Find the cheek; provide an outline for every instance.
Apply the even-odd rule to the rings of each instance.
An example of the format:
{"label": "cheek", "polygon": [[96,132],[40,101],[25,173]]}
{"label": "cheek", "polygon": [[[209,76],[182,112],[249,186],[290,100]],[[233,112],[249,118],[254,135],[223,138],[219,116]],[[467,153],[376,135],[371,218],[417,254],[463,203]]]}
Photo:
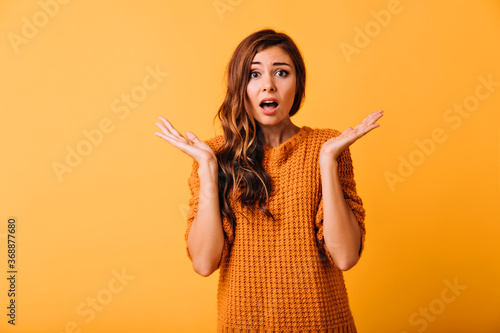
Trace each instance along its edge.
{"label": "cheek", "polygon": [[291,86],[287,91],[287,98],[289,102],[289,103],[293,104],[293,103],[295,96],[295,86]]}
{"label": "cheek", "polygon": [[247,87],[246,93],[246,97],[245,104],[247,108],[252,111],[253,113],[256,106],[254,105],[258,104],[257,98],[255,94],[254,89],[251,88],[253,87],[249,84]]}
{"label": "cheek", "polygon": [[250,84],[247,85],[246,95],[248,99],[252,102],[254,102],[253,99],[255,99],[255,91],[254,87]]}

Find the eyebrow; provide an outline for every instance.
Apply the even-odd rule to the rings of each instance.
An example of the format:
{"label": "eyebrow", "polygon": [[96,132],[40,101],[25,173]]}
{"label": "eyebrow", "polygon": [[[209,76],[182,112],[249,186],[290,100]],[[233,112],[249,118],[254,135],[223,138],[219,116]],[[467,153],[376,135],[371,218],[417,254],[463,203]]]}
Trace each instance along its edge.
{"label": "eyebrow", "polygon": [[[291,67],[292,66],[287,63],[283,62],[275,62],[274,61],[273,66],[283,66],[283,65]],[[252,65],[255,64],[261,65],[261,62],[253,62],[251,63]]]}

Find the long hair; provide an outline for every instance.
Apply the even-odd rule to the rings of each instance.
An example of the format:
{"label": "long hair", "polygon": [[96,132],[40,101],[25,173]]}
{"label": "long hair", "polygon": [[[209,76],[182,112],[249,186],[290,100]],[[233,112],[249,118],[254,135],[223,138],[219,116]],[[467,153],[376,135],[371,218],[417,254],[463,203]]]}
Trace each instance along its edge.
{"label": "long hair", "polygon": [[273,189],[270,176],[262,166],[264,137],[259,125],[254,119],[246,102],[247,88],[250,77],[251,62],[256,54],[272,46],[278,46],[288,53],[294,64],[296,75],[296,85],[294,101],[289,113],[290,117],[297,113],[303,102],[305,95],[305,84],[306,74],[304,62],[301,53],[294,42],[288,35],[269,29],[263,29],[248,36],[237,46],[226,68],[227,88],[225,98],[214,119],[218,117],[223,130],[224,144],[216,154],[218,162],[218,186],[220,207],[222,216],[227,218],[234,228],[236,217],[230,205],[229,198],[239,193],[238,199],[244,207],[254,207],[257,203],[261,212],[275,220],[274,216],[264,207],[272,193]]}

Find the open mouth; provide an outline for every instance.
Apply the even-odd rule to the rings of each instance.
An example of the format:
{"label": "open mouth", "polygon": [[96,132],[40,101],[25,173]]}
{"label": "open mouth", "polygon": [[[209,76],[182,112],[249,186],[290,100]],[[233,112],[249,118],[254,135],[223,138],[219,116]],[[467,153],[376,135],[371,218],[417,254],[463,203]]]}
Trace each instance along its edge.
{"label": "open mouth", "polygon": [[271,111],[277,108],[279,104],[277,102],[273,101],[265,101],[260,104],[260,107],[267,111]]}

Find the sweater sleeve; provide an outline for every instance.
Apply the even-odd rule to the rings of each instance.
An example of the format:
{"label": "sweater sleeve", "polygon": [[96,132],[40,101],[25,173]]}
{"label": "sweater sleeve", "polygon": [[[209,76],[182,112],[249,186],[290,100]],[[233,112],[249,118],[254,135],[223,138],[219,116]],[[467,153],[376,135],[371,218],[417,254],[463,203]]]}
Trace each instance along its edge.
{"label": "sweater sleeve", "polygon": [[[349,146],[340,155],[338,158],[338,174],[345,200],[357,219],[361,230],[361,244],[359,254],[360,256],[364,248],[365,236],[366,232],[364,223],[365,217],[365,211],[363,205],[362,200],[358,195],[356,189],[356,185],[354,177],[352,161]],[[323,205],[323,198],[321,195],[321,198],[316,216],[315,222],[317,229],[317,234],[316,234],[318,243],[322,256],[326,256],[329,261],[334,264],[333,260],[325,244],[323,230],[323,220],[324,216]]]}
{"label": "sweater sleeve", "polygon": [[[199,197],[200,189],[200,181],[198,173],[199,164],[193,159],[192,171],[190,176],[188,179],[188,184],[190,192],[189,207],[187,215],[187,226],[185,234],[185,238],[187,255],[192,263],[192,258],[189,252],[189,249],[187,245],[190,229],[195,218],[198,212]],[[234,237],[232,226],[226,218],[222,218],[222,223],[224,234],[224,239],[223,250],[222,254],[221,259],[218,264],[216,270],[220,267],[221,262],[226,260],[229,254],[230,244],[232,244]],[[204,141],[208,144],[211,145],[211,142]],[[215,148],[211,146],[213,150]]]}

